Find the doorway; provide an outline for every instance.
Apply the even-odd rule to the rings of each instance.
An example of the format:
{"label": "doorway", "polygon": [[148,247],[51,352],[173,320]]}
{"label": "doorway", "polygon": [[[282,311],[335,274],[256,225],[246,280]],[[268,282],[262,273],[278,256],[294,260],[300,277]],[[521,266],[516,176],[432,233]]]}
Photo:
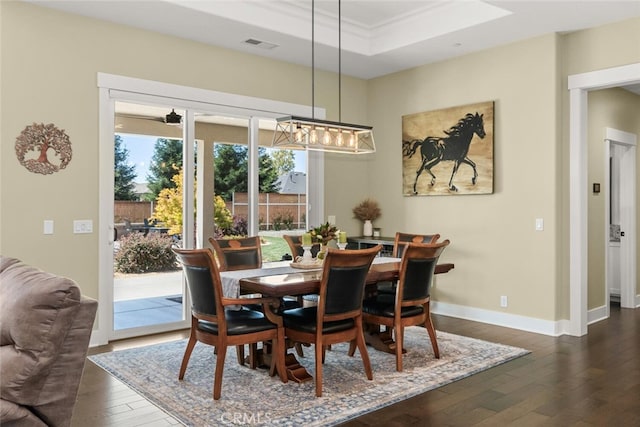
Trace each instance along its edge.
{"label": "doorway", "polygon": [[569,142],[570,146],[569,209],[569,256],[570,260],[569,273],[569,321],[566,328],[566,333],[575,336],[582,336],[588,333],[587,293],[588,236],[587,213],[587,191],[588,186],[587,173],[587,115],[588,91],[598,89],[640,83],[640,62],[619,67],[568,76],[569,102]]}
{"label": "doorway", "polygon": [[635,308],[636,280],[636,239],[634,226],[636,217],[636,151],[637,139],[636,135],[614,129],[606,128],[606,151],[605,176],[610,177],[606,185],[610,203],[606,204],[605,215],[607,243],[606,272],[606,304],[608,308],[610,298],[619,299],[621,308]]}

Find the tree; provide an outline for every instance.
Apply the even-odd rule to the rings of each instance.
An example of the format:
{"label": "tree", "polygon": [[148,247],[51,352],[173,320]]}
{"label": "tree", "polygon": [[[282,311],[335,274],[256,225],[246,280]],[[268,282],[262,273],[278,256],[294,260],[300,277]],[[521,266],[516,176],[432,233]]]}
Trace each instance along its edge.
{"label": "tree", "polygon": [[127,148],[123,146],[122,136],[118,135],[115,135],[114,144],[114,200],[136,200],[137,198],[134,191],[135,187],[135,177],[136,179],[135,165],[129,165],[127,161],[128,161],[129,152]]}
{"label": "tree", "polygon": [[182,140],[160,138],[155,142],[154,150],[147,177],[148,187],[151,194],[148,196],[150,200],[155,200],[163,189],[168,188],[175,188],[175,183],[172,179],[175,174],[176,169],[181,169],[183,164],[183,145]]}
{"label": "tree", "polygon": [[271,153],[271,158],[272,156],[274,166],[276,169],[279,176],[291,172],[295,170],[295,154],[293,150],[273,150]]}
{"label": "tree", "polygon": [[[242,145],[228,144],[215,144],[214,151],[214,186],[216,194],[220,195],[225,200],[231,200],[233,192],[241,192],[243,193],[248,191],[248,148]],[[276,184],[278,179],[278,174],[271,156],[266,149],[261,147],[259,150],[259,191],[263,193],[276,192],[277,188]]]}
{"label": "tree", "polygon": [[[161,190],[160,194],[156,200],[154,212],[151,218],[161,222],[169,229],[167,234],[182,234],[183,214],[182,206],[183,196],[183,169],[175,169],[172,181],[176,186],[173,188],[166,188]],[[217,229],[224,231],[232,229],[234,223],[234,219],[231,213],[226,206],[224,201],[218,194],[214,198],[214,223]],[[194,192],[197,183],[194,180]]]}
{"label": "tree", "polygon": [[247,147],[242,145],[228,144],[215,144],[214,149],[214,183],[215,193],[219,195],[225,200],[231,200],[233,192],[248,192],[248,164]]}
{"label": "tree", "polygon": [[259,193],[273,193],[278,191],[277,182],[278,182],[279,174],[272,158],[265,148],[259,147]]}
{"label": "tree", "polygon": [[173,187],[166,187],[161,190],[156,200],[154,211],[152,218],[162,222],[165,226],[169,228],[168,234],[182,234],[182,220],[183,180],[183,170],[178,168],[174,168],[171,180]]}

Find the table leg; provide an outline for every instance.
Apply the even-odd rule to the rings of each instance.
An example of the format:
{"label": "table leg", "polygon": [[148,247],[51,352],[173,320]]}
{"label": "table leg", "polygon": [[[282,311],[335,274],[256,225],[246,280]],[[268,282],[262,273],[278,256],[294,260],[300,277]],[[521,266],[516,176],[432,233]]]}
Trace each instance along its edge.
{"label": "table leg", "polygon": [[[297,361],[295,354],[291,353],[287,350],[285,357],[285,366],[286,374],[289,380],[301,383],[312,380],[313,378],[303,366]],[[271,364],[272,351],[271,350],[270,345],[266,344],[266,350],[265,347],[256,351],[257,363],[258,367],[264,367],[268,368]],[[288,343],[288,349],[294,346],[293,343]]]}
{"label": "table leg", "polygon": [[[394,340],[390,328],[382,332],[377,325],[365,325],[365,342],[377,350],[393,354],[395,354],[396,344]],[[402,353],[406,353],[406,349],[403,348]]]}

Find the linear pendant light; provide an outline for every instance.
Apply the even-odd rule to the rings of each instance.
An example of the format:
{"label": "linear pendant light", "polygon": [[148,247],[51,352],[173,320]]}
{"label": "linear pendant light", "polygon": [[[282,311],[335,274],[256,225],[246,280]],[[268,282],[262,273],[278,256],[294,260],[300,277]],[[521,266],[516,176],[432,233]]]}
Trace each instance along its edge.
{"label": "linear pendant light", "polygon": [[338,24],[339,84],[338,88],[339,118],[337,122],[317,119],[315,117],[315,0],[312,0],[312,38],[312,117],[308,118],[297,116],[289,116],[278,118],[273,140],[271,145],[279,148],[304,148],[310,150],[351,154],[362,154],[376,152],[375,143],[371,126],[352,124],[341,122],[341,26],[341,0],[338,0]]}

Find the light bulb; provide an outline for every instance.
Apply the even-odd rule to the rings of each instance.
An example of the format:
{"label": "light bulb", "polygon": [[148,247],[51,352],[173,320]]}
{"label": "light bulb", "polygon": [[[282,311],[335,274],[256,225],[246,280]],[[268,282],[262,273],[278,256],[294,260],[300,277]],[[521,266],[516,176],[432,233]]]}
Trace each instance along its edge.
{"label": "light bulb", "polygon": [[316,144],[318,141],[318,137],[316,127],[315,129],[315,126],[311,128],[310,135],[310,143],[312,144]]}
{"label": "light bulb", "polygon": [[330,145],[331,143],[331,135],[329,129],[330,128],[324,128],[323,143],[325,145]]}
{"label": "light bulb", "polygon": [[354,147],[356,143],[356,136],[354,131],[352,131],[350,132],[349,145],[350,147]]}
{"label": "light bulb", "polygon": [[301,125],[298,122],[295,134],[295,142],[300,143],[304,142],[303,141],[303,134]]}
{"label": "light bulb", "polygon": [[343,132],[339,130],[338,131],[336,139],[336,145],[338,146],[342,146],[344,142],[343,139]]}

